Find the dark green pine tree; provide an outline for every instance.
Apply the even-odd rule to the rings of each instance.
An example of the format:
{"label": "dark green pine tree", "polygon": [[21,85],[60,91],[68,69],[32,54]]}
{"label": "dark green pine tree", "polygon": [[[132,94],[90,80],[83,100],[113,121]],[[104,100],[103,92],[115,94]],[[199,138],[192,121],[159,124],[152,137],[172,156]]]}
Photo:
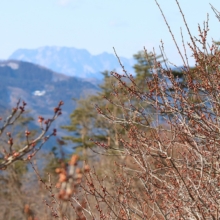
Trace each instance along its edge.
{"label": "dark green pine tree", "polygon": [[[73,134],[63,137],[63,140],[70,141],[74,144],[74,149],[75,147],[77,151],[81,151],[85,152],[85,149],[90,148],[97,146],[90,139],[106,143],[109,148],[119,148],[119,138],[118,134],[124,135],[124,129],[117,124],[112,124],[104,117],[97,112],[97,106],[104,111],[108,115],[111,111],[111,117],[119,117],[123,115],[122,110],[107,100],[112,100],[112,102],[116,102],[120,104],[117,98],[113,94],[113,85],[117,83],[117,80],[111,75],[109,71],[105,71],[102,73],[104,77],[103,82],[100,86],[100,91],[96,94],[83,99],[77,101],[77,107],[70,116],[71,120],[70,125],[63,126],[61,127]],[[126,96],[121,96],[120,98],[121,102],[126,102]]]}
{"label": "dark green pine tree", "polygon": [[74,145],[73,148],[75,148],[79,150],[85,149],[93,146],[93,141],[92,143],[89,139],[93,137],[94,136],[93,131],[95,128],[94,123],[95,125],[95,112],[91,104],[91,97],[77,101],[77,108],[73,111],[71,115],[70,114],[71,123],[70,125],[62,126],[62,128],[72,133],[72,135],[63,137],[63,140],[71,141]]}
{"label": "dark green pine tree", "polygon": [[139,51],[138,53],[133,55],[133,56],[137,63],[132,67],[134,68],[136,75],[136,80],[135,80],[138,87],[144,92],[147,86],[146,85],[147,78],[151,77],[152,72],[151,71],[156,60],[157,61],[162,57],[161,55],[155,57],[152,53],[146,54],[146,52],[144,51]]}

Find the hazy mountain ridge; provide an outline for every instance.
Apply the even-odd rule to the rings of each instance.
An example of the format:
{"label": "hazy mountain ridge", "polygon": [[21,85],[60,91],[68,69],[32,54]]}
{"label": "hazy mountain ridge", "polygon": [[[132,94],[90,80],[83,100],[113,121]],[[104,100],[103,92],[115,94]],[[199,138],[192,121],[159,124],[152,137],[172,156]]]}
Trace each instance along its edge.
{"label": "hazy mountain ridge", "polygon": [[[112,54],[104,52],[104,53],[97,55],[91,55],[88,51],[84,49],[80,49],[64,47],[57,47],[53,46],[53,47],[46,46],[36,49],[19,49],[14,52],[9,58],[9,59],[25,61],[44,66],[56,72],[59,72],[69,76],[73,76],[82,78],[87,79],[94,78],[99,79],[103,76],[99,73],[102,71],[108,70],[110,71],[115,70],[122,73],[122,70],[116,56]],[[120,56],[121,63],[122,62],[126,69],[130,73],[134,73],[132,66],[135,64],[134,59],[128,59]]]}

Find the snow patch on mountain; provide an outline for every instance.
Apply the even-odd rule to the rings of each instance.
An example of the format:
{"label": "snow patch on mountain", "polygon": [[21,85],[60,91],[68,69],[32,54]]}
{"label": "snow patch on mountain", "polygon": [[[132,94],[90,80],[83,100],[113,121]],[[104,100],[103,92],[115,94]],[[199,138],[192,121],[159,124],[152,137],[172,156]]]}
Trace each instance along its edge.
{"label": "snow patch on mountain", "polygon": [[19,64],[14,62],[8,62],[10,63],[6,63],[0,64],[1,67],[7,66],[10,67],[10,68],[15,70],[19,68]]}
{"label": "snow patch on mountain", "polygon": [[46,94],[46,91],[45,90],[39,91],[41,90],[37,90],[32,93],[32,94],[36,96],[42,96]]}

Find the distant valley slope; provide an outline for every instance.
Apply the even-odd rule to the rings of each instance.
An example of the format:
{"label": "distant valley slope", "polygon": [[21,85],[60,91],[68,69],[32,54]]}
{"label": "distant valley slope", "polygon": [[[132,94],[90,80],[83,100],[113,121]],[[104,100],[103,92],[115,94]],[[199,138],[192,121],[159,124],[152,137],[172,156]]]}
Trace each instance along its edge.
{"label": "distant valley slope", "polygon": [[[101,79],[102,75],[99,73],[102,71],[108,70],[110,71],[115,70],[119,72],[122,72],[121,68],[117,59],[115,55],[104,52],[104,53],[97,55],[91,55],[88,51],[84,49],[80,49],[64,47],[52,47],[46,46],[36,49],[19,49],[14,52],[9,58],[10,59],[30,62],[32,63],[41,65],[50,69],[56,72],[62,73],[69,76],[73,76],[83,78],[88,80],[92,78]],[[129,73],[135,73],[132,67],[134,64],[134,60],[120,57],[121,61]]]}
{"label": "distant valley slope", "polygon": [[41,115],[46,118],[53,116],[53,110],[61,99],[65,103],[63,107],[62,115],[56,122],[53,126],[59,127],[61,125],[66,125],[69,121],[69,116],[77,104],[71,99],[74,98],[78,99],[86,96],[89,94],[93,94],[98,91],[98,87],[88,82],[82,80],[78,78],[67,76],[59,74],[41,66],[26,62],[10,60],[8,61],[0,62],[0,111],[14,107],[18,99],[25,100],[27,103],[27,110],[31,110],[31,114],[36,120],[39,115]]}

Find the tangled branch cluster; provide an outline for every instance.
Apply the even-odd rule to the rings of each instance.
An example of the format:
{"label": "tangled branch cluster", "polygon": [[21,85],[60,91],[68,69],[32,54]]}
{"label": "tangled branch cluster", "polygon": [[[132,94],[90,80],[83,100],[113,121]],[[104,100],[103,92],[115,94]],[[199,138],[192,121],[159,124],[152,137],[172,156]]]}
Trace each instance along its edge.
{"label": "tangled branch cluster", "polygon": [[[123,113],[117,117],[107,109],[97,106],[98,112],[111,123],[120,125],[127,131],[127,136],[120,136],[120,147],[121,156],[125,159],[118,166],[118,172],[112,177],[107,177],[100,179],[96,173],[90,173],[89,184],[83,187],[86,193],[95,198],[97,210],[100,219],[207,219],[219,219],[220,215],[220,97],[220,71],[219,67],[220,59],[220,52],[215,42],[209,47],[207,43],[208,21],[202,30],[199,25],[199,38],[192,37],[186,23],[191,40],[188,45],[191,49],[195,62],[195,68],[189,68],[187,54],[181,55],[184,65],[181,69],[181,77],[174,76],[166,61],[163,67],[156,59],[152,68],[152,76],[146,80],[147,92],[140,89],[133,78],[124,69],[124,76],[112,71],[112,76],[116,78],[119,83],[113,87],[112,99],[108,99],[109,102],[121,109]],[[98,146],[108,151],[107,145],[99,142]],[[128,98],[126,102],[122,102],[121,96]],[[110,187],[105,181],[111,181]],[[95,219],[94,214],[90,217]]]}
{"label": "tangled branch cluster", "polygon": [[[30,140],[29,136],[31,135],[31,131],[27,130],[23,131],[26,138],[26,144],[18,149],[17,148],[13,149],[15,144],[11,132],[7,132],[8,142],[7,140],[8,148],[4,148],[2,153],[2,157],[0,160],[0,169],[6,169],[8,165],[18,160],[22,160],[26,161],[31,159],[41,148],[46,141],[52,136],[56,136],[56,129],[54,129],[52,133],[48,135],[47,133],[51,125],[58,116],[62,114],[61,110],[61,106],[64,104],[61,100],[58,105],[54,110],[54,114],[51,118],[46,120],[41,116],[39,116],[38,121],[40,123],[40,127],[42,131],[39,135],[32,140]],[[21,116],[25,111],[25,109],[26,103],[19,100],[15,108],[12,109],[12,113],[4,120],[1,118],[2,122],[3,120],[3,125],[0,129],[0,136],[4,135],[5,130],[11,126],[17,121],[18,121]],[[26,158],[23,157],[26,156]]]}

